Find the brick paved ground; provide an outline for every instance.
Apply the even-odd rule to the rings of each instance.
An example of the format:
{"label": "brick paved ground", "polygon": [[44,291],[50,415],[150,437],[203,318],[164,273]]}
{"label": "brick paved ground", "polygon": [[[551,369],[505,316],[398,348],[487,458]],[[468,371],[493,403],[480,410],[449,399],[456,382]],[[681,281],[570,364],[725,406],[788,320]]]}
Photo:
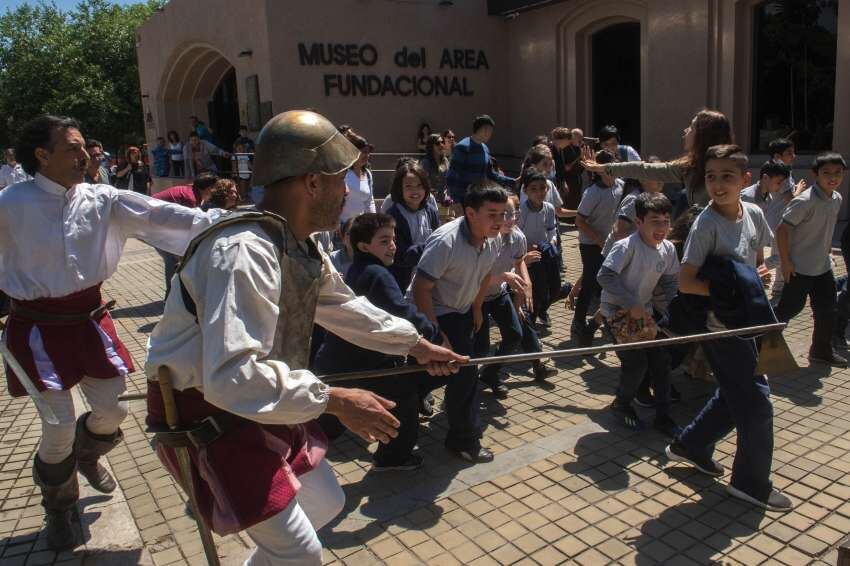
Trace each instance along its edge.
{"label": "brick paved ground", "polygon": [[[836,546],[850,531],[850,415],[850,372],[810,367],[804,357],[811,331],[811,313],[806,309],[785,333],[803,369],[771,379],[775,416],[774,482],[798,503],[794,511],[784,515],[760,512],[727,497],[724,490],[729,474],[718,482],[666,462],[663,437],[653,432],[631,433],[617,426],[604,410],[612,398],[618,374],[615,356],[559,361],[559,374],[543,387],[532,381],[528,365],[509,368],[510,399],[500,402],[487,392],[482,394],[482,416],[486,426],[483,443],[498,454],[494,463],[468,467],[449,456],[441,446],[447,423],[443,414],[423,423],[419,446],[427,465],[416,473],[368,474],[370,455],[365,444],[347,434],[333,445],[328,455],[348,496],[344,514],[321,532],[327,563],[357,564],[633,564],[775,563],[793,565],[836,562]],[[138,543],[119,544],[94,533],[105,497],[92,495],[81,500],[81,513],[89,538],[85,547],[58,555],[47,551],[38,535],[43,517],[29,469],[40,431],[39,419],[28,399],[12,399],[0,390],[0,564],[136,564],[203,564],[202,550],[192,522],[184,514],[184,497],[154,457],[143,429],[144,402],[134,402],[124,428],[127,441],[108,456],[127,503],[120,502]],[[141,368],[146,338],[162,312],[161,259],[146,245],[131,241],[117,275],[106,286],[106,292],[120,304],[113,316],[137,366]],[[683,424],[700,409],[712,388],[676,372],[674,382],[684,394],[684,401],[674,407],[674,416]],[[571,315],[560,302],[552,307],[554,325],[544,342],[546,348],[570,347],[568,329]],[[224,564],[238,564],[250,550],[250,540],[232,535],[217,541]],[[564,238],[569,280],[574,280],[580,271],[575,235],[567,231]],[[734,433],[718,445],[718,458],[729,470],[735,448]],[[145,378],[137,371],[129,381],[129,391],[143,390]],[[648,421],[652,412],[639,410]]]}

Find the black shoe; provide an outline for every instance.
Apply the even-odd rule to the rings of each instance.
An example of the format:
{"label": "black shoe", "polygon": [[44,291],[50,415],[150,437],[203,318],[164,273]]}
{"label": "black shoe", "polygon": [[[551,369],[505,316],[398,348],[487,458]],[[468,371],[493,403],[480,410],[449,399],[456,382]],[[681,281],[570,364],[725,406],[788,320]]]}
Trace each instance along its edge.
{"label": "black shoe", "polygon": [[432,417],[434,414],[433,402],[434,400],[432,395],[429,392],[426,396],[420,399],[418,412],[422,416],[428,418]]}
{"label": "black shoe", "polygon": [[668,458],[672,461],[686,462],[701,472],[710,476],[719,477],[723,475],[725,469],[716,460],[712,459],[707,460],[694,458],[689,455],[686,448],[679,441],[674,441],[666,447],[665,452]]}
{"label": "black shoe", "polygon": [[573,288],[573,284],[569,282],[566,282],[561,286],[558,297],[558,300],[565,299],[568,297]]}
{"label": "black shoe", "polygon": [[538,314],[539,324],[544,327],[548,329],[551,325],[551,321],[548,312],[542,312]]}
{"label": "black shoe", "polygon": [[374,461],[371,470],[372,472],[401,471],[412,471],[421,468],[423,464],[423,459],[420,455],[412,454],[400,464],[380,464]]}
{"label": "black shoe", "polygon": [[494,458],[494,454],[489,450],[479,446],[477,449],[461,450],[449,448],[449,451],[468,462],[475,463],[485,463],[492,462]]}
{"label": "black shoe", "polygon": [[638,406],[646,408],[650,408],[655,406],[655,399],[649,389],[638,391],[635,397],[635,402]]}
{"label": "black shoe", "polygon": [[832,345],[833,349],[841,349],[846,350],[848,345],[845,336],[835,335],[832,338]]}
{"label": "black shoe", "polygon": [[809,353],[809,358],[810,362],[815,363],[828,365],[833,367],[846,368],[848,364],[847,359],[840,355],[832,349],[832,350],[824,355],[816,354],[812,352]]}
{"label": "black shoe", "polygon": [[670,387],[670,402],[674,403],[681,402],[682,398],[682,393],[671,384]]}
{"label": "black shoe", "polygon": [[509,391],[505,384],[500,381],[489,385],[494,396],[498,399],[505,399],[508,397]]}
{"label": "black shoe", "polygon": [[675,439],[682,433],[683,429],[678,425],[668,416],[656,417],[653,423],[653,428],[660,432],[670,439]]}
{"label": "black shoe", "polygon": [[545,382],[548,378],[556,376],[558,372],[557,368],[552,367],[541,361],[538,360],[533,363],[533,372],[535,381],[540,382]]}
{"label": "black shoe", "polygon": [[610,410],[615,413],[623,424],[628,428],[632,430],[643,430],[643,424],[631,404],[625,404],[620,402],[615,399],[609,407]]}

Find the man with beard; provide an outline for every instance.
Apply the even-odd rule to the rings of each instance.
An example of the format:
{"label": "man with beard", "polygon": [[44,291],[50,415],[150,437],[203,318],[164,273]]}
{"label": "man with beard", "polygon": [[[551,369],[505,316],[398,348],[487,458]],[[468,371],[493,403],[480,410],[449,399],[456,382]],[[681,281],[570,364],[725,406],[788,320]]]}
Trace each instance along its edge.
{"label": "man with beard", "polygon": [[[15,150],[25,171],[35,179],[10,186],[0,193],[0,289],[11,297],[11,310],[3,340],[24,373],[5,372],[11,396],[31,395],[42,419],[42,437],[33,465],[34,482],[41,490],[46,519],[46,546],[58,550],[74,546],[76,539],[73,521],[79,493],[77,471],[96,489],[106,494],[116,489],[115,481],[98,461],[124,438],[119,427],[127,413],[127,406],[117,398],[125,391],[125,376],[134,370],[131,357],[117,335],[99,288],[116,270],[126,238],[135,237],[174,254],[182,254],[191,238],[213,222],[218,213],[203,213],[103,184],[83,183],[89,160],[77,121],[66,117],[41,116],[24,125]],[[78,385],[92,409],[76,419],[71,389]]]}
{"label": "man with beard", "polygon": [[[410,322],[385,313],[351,291],[309,234],[337,228],[346,192],[345,175],[360,153],[326,118],[309,111],[289,111],[274,117],[260,132],[256,146],[254,181],[266,188],[258,212],[235,213],[190,244],[166,302],[164,315],[151,336],[147,360],[149,425],[161,431],[165,424],[164,399],[170,395],[157,376],[168,371],[183,431],[176,433],[174,445],[187,446],[194,470],[192,487],[200,514],[213,531],[221,535],[245,530],[258,547],[247,564],[321,564],[321,545],[315,533],[341,510],[345,498],[329,465],[323,459],[327,442],[315,419],[327,411],[368,442],[387,442],[396,436],[399,422],[388,410],[395,404],[365,390],[329,387],[307,370],[313,322],[358,346],[394,355],[412,355],[434,375],[448,375],[458,370],[446,362],[467,360],[422,338]],[[172,475],[179,477],[174,448],[157,442],[157,453]]]}

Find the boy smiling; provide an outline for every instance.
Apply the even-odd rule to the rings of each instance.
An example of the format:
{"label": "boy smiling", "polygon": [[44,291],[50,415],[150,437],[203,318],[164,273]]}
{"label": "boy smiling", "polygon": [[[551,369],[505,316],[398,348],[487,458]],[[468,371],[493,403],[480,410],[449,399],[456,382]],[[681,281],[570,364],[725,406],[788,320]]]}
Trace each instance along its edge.
{"label": "boy smiling", "polygon": [[776,312],[778,319],[786,323],[801,311],[805,304],[806,296],[810,298],[814,319],[814,328],[809,356],[811,362],[846,368],[847,360],[832,349],[831,338],[834,324],[833,311],[835,306],[836,290],[831,264],[832,237],[842,200],[838,190],[847,167],[843,157],[836,153],[825,153],[817,156],[811,166],[816,183],[792,199],[784,213],[776,237],[780,255],[783,278],[786,284]]}
{"label": "boy smiling", "polygon": [[[758,357],[755,339],[728,338],[703,342],[703,348],[714,372],[718,388],[702,410],[675,441],[665,451],[671,460],[687,462],[702,472],[715,477],[724,475],[724,468],[712,458],[716,443],[733,430],[737,430],[737,449],[727,493],[735,497],[772,511],[789,511],[792,506],[791,500],[773,487],[770,478],[773,444],[773,408],[769,396],[770,390],[765,376],[755,374]],[[710,296],[709,282],[697,276],[709,256],[726,257],[755,268],[763,262],[763,248],[771,242],[772,235],[763,213],[757,205],[740,202],[740,192],[751,177],[746,171],[748,158],[737,145],[711,146],[707,151],[705,181],[711,202],[695,221],[685,244],[679,283],[680,293]]]}

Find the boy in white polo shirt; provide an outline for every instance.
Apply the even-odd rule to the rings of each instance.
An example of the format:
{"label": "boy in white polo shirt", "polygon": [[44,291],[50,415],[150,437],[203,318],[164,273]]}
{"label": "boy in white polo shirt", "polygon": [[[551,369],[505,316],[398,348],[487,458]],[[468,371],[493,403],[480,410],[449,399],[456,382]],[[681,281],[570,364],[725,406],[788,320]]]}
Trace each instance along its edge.
{"label": "boy in white polo shirt", "polygon": [[[606,319],[610,320],[625,313],[628,318],[644,324],[652,324],[655,306],[664,311],[677,293],[679,264],[675,248],[666,238],[669,231],[672,205],[665,195],[658,193],[641,193],[635,201],[635,221],[637,232],[614,243],[598,274],[598,280],[602,288],[600,308]],[[631,403],[648,369],[656,397],[656,413],[654,427],[670,437],[675,437],[681,430],[669,416],[669,393],[670,355],[666,348],[649,348],[640,350],[617,352],[621,364],[620,383],[611,408],[630,429],[641,429],[642,425]],[[661,301],[653,301],[655,286],[660,286],[664,292]]]}
{"label": "boy in white polo shirt", "polygon": [[831,339],[834,323],[833,313],[836,299],[836,289],[831,264],[832,237],[842,200],[838,190],[847,167],[844,159],[839,153],[824,153],[816,156],[812,168],[816,183],[791,200],[782,217],[782,222],[777,230],[776,236],[785,286],[776,313],[778,319],[786,323],[799,313],[805,305],[806,295],[810,298],[814,321],[814,328],[809,355],[810,361],[837,367],[847,367],[847,360],[832,349]]}
{"label": "boy in white polo shirt", "polygon": [[[411,286],[411,296],[418,310],[438,325],[444,336],[456,351],[472,354],[474,326],[472,307],[475,300],[485,295],[491,271],[501,248],[500,230],[505,220],[505,211],[508,198],[506,191],[491,181],[486,180],[470,187],[464,198],[464,216],[441,226],[428,237]],[[446,382],[445,402],[449,425],[446,441],[446,448],[469,462],[491,462],[494,454],[480,445],[481,432],[476,369],[472,366],[463,368]]]}

